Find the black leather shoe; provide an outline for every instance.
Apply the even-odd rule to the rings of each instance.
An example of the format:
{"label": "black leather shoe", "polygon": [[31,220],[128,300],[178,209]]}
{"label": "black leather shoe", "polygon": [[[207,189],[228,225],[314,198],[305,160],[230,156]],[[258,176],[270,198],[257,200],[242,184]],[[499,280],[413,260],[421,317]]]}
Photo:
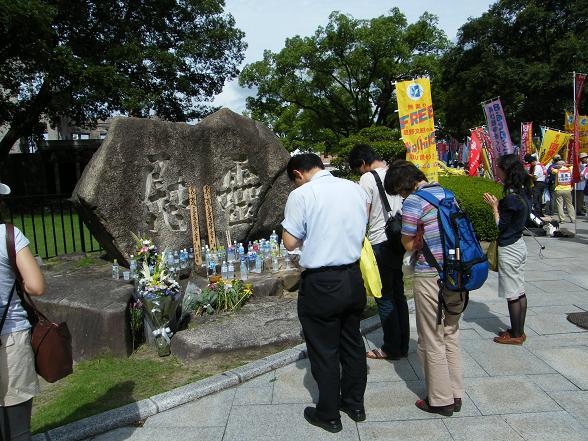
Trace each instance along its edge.
{"label": "black leather shoe", "polygon": [[319,419],[316,415],[316,408],[312,407],[306,407],[304,410],[304,416],[307,421],[311,424],[332,433],[336,433],[342,431],[342,425],[340,419],[336,420],[332,420],[326,421]]}
{"label": "black leather shoe", "polygon": [[361,422],[366,420],[366,415],[365,410],[361,409],[354,409],[348,408],[344,406],[341,406],[339,410],[347,414],[350,418],[356,422]]}

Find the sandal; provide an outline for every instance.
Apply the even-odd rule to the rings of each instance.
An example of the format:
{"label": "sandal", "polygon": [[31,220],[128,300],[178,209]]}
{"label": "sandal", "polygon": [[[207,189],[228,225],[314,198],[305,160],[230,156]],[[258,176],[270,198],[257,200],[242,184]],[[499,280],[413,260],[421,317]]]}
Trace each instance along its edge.
{"label": "sandal", "polygon": [[424,411],[441,415],[449,417],[453,415],[454,411],[454,404],[443,406],[431,406],[428,401],[428,398],[424,399],[418,400],[415,403],[416,407]]}
{"label": "sandal", "polygon": [[388,355],[380,349],[376,348],[366,352],[366,357],[370,359],[384,359],[384,360],[388,359]]}
{"label": "sandal", "polygon": [[508,333],[502,333],[504,334],[498,336],[493,339],[494,342],[501,344],[518,345],[522,345],[524,341],[524,337],[523,336],[517,337],[513,337]]}
{"label": "sandal", "polygon": [[[504,331],[500,331],[498,334],[498,336],[502,336],[507,334],[510,335],[511,331],[511,329],[508,329]],[[523,342],[526,341],[527,337],[525,333],[523,332],[521,336],[523,340]]]}

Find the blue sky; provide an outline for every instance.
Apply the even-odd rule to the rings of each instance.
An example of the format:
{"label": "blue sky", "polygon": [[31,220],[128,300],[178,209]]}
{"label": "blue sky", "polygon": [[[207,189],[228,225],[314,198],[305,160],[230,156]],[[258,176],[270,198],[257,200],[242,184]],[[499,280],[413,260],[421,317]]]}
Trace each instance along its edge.
{"label": "blue sky", "polygon": [[[487,10],[494,1],[478,0],[408,0],[403,2],[376,0],[226,0],[225,10],[233,15],[239,28],[245,32],[248,45],[244,65],[261,59],[265,48],[275,52],[283,48],[285,39],[295,35],[306,36],[312,35],[319,26],[327,24],[329,14],[336,10],[360,19],[376,17],[384,14],[396,5],[406,15],[409,22],[415,22],[423,12],[431,12],[439,18],[439,25],[451,40],[455,40],[458,29],[470,17],[477,17]],[[225,106],[238,113],[245,109],[245,99],[252,91],[240,88],[236,79],[225,86],[222,93],[215,98],[214,104]]]}

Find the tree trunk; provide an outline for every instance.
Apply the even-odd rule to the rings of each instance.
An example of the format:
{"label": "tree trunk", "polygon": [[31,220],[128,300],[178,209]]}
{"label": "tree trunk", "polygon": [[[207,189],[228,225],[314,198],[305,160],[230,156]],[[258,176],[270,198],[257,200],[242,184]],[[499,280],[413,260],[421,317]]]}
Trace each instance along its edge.
{"label": "tree trunk", "polygon": [[4,165],[11,149],[15,142],[21,138],[29,136],[35,133],[36,127],[43,113],[46,109],[51,99],[50,87],[44,82],[36,96],[19,112],[15,116],[11,122],[9,130],[0,141],[0,166]]}

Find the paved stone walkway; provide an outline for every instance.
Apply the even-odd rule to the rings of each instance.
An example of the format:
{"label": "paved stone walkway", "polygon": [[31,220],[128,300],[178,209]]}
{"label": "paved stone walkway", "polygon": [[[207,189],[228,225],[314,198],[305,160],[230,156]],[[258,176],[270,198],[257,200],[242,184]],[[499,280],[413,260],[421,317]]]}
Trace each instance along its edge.
{"label": "paved stone walkway", "polygon": [[[356,424],[342,413],[343,431],[334,435],[311,426],[304,420],[302,412],[317,396],[316,387],[306,359],[258,377],[241,385],[148,418],[143,427],[121,428],[96,437],[95,441],[144,440],[188,441],[337,440],[528,440],[565,441],[588,440],[588,332],[566,321],[566,313],[588,310],[588,221],[578,222],[578,237],[569,240],[541,238],[546,247],[543,258],[539,257],[537,244],[528,237],[529,260],[526,268],[528,305],[526,332],[529,340],[521,347],[496,345],[491,339],[499,328],[506,329],[509,322],[506,302],[497,298],[497,276],[493,273],[484,288],[472,293],[470,305],[461,322],[461,340],[465,367],[466,393],[461,413],[449,418],[433,417],[413,406],[416,399],[423,396],[424,382],[416,352],[416,328],[411,314],[411,347],[408,359],[393,362],[369,360],[368,384],[365,401],[368,421]],[[381,329],[368,335],[366,342],[372,349],[381,343]]]}

